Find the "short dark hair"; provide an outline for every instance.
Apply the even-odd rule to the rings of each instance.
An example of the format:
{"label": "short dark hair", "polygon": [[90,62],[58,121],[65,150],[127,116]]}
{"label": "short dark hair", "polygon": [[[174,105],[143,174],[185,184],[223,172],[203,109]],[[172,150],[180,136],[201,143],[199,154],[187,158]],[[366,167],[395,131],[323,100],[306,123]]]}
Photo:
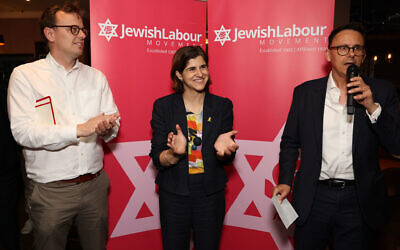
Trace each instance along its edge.
{"label": "short dark hair", "polygon": [[62,11],[66,13],[76,13],[80,18],[81,16],[79,7],[75,4],[70,2],[66,2],[63,6],[55,5],[45,9],[41,17],[40,22],[41,33],[45,40],[47,40],[47,39],[44,34],[44,28],[49,27],[56,25],[56,14],[58,11]]}
{"label": "short dark hair", "polygon": [[360,23],[352,22],[354,23],[349,23],[338,27],[333,30],[332,31],[329,36],[328,39],[328,48],[330,48],[332,41],[336,35],[340,32],[344,30],[353,30],[359,32],[362,36],[365,44],[366,41],[365,36],[366,38],[365,30],[362,24]]}
{"label": "short dark hair", "polygon": [[[189,60],[195,58],[199,56],[203,57],[203,58],[207,65],[208,65],[208,57],[204,51],[200,46],[186,46],[178,49],[174,55],[172,61],[172,65],[170,73],[171,80],[173,81],[173,88],[176,92],[181,93],[185,92],[184,91],[184,87],[183,83],[176,75],[176,71],[178,71],[182,75],[183,71],[187,65]],[[210,77],[206,84],[205,90],[208,91],[208,90],[211,83]]]}

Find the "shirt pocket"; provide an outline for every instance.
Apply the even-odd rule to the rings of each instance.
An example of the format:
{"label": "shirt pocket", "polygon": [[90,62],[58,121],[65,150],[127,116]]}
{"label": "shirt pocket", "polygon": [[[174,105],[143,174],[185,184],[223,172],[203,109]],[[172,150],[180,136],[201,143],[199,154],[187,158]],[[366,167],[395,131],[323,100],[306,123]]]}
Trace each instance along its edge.
{"label": "shirt pocket", "polygon": [[95,91],[81,91],[78,96],[79,96],[79,108],[80,108],[79,112],[81,117],[87,120],[92,118],[100,114],[101,106],[101,94]]}

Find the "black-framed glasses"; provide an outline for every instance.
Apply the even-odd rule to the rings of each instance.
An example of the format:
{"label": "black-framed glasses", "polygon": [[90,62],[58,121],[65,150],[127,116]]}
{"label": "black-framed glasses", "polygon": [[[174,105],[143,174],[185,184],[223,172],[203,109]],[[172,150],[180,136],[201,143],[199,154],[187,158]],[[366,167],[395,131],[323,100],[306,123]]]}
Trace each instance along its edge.
{"label": "black-framed glasses", "polygon": [[349,54],[350,50],[352,50],[355,56],[363,56],[365,53],[365,47],[360,45],[355,45],[357,46],[350,47],[346,45],[343,45],[339,46],[333,46],[328,49],[336,49],[339,56],[345,56]]}
{"label": "black-framed glasses", "polygon": [[82,27],[82,28],[77,25],[54,25],[49,28],[65,27],[70,28],[71,33],[76,36],[77,35],[78,35],[81,30],[85,35],[88,35],[88,30],[84,27]]}

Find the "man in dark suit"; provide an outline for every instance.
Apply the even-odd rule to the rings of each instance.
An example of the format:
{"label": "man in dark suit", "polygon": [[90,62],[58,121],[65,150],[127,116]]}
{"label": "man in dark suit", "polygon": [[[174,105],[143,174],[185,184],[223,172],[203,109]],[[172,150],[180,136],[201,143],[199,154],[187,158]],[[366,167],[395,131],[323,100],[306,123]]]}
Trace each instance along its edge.
{"label": "man in dark suit", "polygon": [[[396,94],[391,84],[386,81],[357,76],[350,79],[350,84],[346,80],[346,72],[349,65],[354,64],[359,67],[365,57],[365,39],[362,27],[354,24],[349,24],[333,30],[329,37],[329,45],[325,55],[327,60],[331,65],[331,73],[326,77],[306,82],[295,88],[292,103],[282,138],[279,165],[279,184],[275,187],[273,195],[280,194],[280,201],[288,195],[293,183],[293,198],[292,203],[299,216],[297,220],[294,238],[296,249],[325,249],[330,237],[333,238],[334,249],[371,249],[371,240],[374,233],[385,220],[386,214],[385,196],[386,192],[378,159],[378,148],[380,144],[391,153],[400,154],[400,132],[398,102]],[[346,100],[348,94],[353,94],[356,102],[354,115],[347,115]],[[294,179],[299,152],[301,156],[301,163]]]}

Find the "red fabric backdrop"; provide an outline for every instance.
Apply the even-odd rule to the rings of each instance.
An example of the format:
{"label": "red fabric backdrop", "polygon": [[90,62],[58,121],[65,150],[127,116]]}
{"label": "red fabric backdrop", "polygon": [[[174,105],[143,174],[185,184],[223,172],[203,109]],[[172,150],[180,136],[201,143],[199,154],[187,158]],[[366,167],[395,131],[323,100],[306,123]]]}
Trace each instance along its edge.
{"label": "red fabric backdrop", "polygon": [[293,249],[290,239],[293,230],[286,230],[277,216],[270,200],[273,188],[277,184],[279,144],[281,135],[288,113],[294,87],[304,81],[328,74],[324,54],[327,44],[327,39],[333,25],[334,1],[305,0],[295,1],[282,0],[276,1],[254,0],[250,1],[234,0],[208,0],[208,7],[210,72],[213,82],[211,90],[216,94],[229,97],[234,103],[234,128],[239,131],[236,138],[240,147],[233,167],[228,167],[230,181],[227,190],[227,207],[221,249]]}
{"label": "red fabric backdrop", "polygon": [[[299,1],[254,0],[250,1],[228,0],[208,0],[209,52],[212,83],[211,92],[228,97],[234,102],[234,128],[240,131],[237,137],[240,147],[234,165],[226,168],[230,179],[227,190],[227,211],[220,249],[294,249],[289,241],[290,231],[285,230],[275,214],[270,200],[272,188],[276,183],[280,135],[288,112],[293,88],[304,80],[318,77],[327,73],[323,52],[327,45],[327,37],[333,25],[334,1],[303,0]],[[91,31],[92,65],[102,71],[107,77],[121,114],[121,129],[118,139],[106,145],[105,169],[111,178],[109,234],[108,249],[162,249],[158,210],[158,200],[154,180],[156,174],[149,158],[151,131],[150,124],[152,104],[155,99],[171,92],[169,72],[172,55],[180,47],[186,45],[199,45],[205,48],[206,12],[206,3],[193,0],[173,0],[167,1],[91,0]]]}
{"label": "red fabric backdrop", "polygon": [[187,45],[205,45],[206,17],[206,4],[198,1],[178,0],[161,1],[155,0],[138,1],[134,0],[92,0],[90,4],[91,16],[91,31],[92,65],[102,71],[107,77],[117,105],[121,114],[121,129],[117,140],[106,145],[105,169],[110,177],[111,183],[109,199],[109,227],[110,239],[107,248],[111,250],[136,249],[162,249],[158,210],[158,196],[155,190],[154,178],[156,174],[149,157],[151,133],[150,122],[153,102],[157,98],[170,93],[172,84],[169,78],[169,72],[172,56],[178,48]]}

